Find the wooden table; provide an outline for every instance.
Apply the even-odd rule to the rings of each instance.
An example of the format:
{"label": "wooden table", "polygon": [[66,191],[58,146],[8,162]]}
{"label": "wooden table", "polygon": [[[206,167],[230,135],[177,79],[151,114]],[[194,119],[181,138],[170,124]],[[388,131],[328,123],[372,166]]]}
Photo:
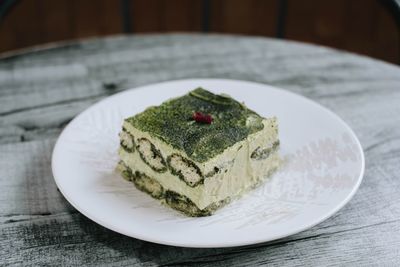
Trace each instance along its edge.
{"label": "wooden table", "polygon": [[[257,264],[268,264],[282,266],[333,265],[380,265],[391,266],[400,264],[400,69],[396,66],[356,55],[315,46],[263,38],[237,37],[217,35],[146,35],[92,40],[27,51],[0,59],[0,264],[31,265],[75,265],[154,266],[158,265],[253,266]],[[59,193],[53,180],[50,162],[53,145],[62,128],[79,112],[103,98],[120,91],[141,85],[168,80],[195,77],[211,77],[241,79],[274,85],[308,97],[331,109],[340,116],[352,127],[362,143],[366,158],[366,172],[359,190],[354,197],[343,209],[326,221],[306,231],[274,242],[245,247],[217,249],[195,249],[172,247],[150,243],[123,236],[100,226],[81,215]]]}

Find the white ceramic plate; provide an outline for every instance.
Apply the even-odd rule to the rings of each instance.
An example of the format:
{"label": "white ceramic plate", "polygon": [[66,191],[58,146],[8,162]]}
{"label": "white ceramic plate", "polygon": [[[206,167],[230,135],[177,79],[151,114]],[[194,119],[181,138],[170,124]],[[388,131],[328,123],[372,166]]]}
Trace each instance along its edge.
{"label": "white ceramic plate", "polygon": [[[364,170],[364,156],[359,142],[352,130],[337,116],[317,103],[298,95],[266,85],[242,81],[211,79],[197,79],[195,80],[181,80],[149,85],[120,93],[103,100],[89,108],[78,116],[67,126],[58,139],[53,152],[52,167],[55,180],[60,190],[69,202],[79,211],[97,223],[122,234],[148,241],[164,244],[188,247],[223,247],[245,245],[274,240],[294,234],[316,225],[332,215],[347,203],[356,191],[362,179]],[[118,160],[117,151],[119,144],[118,134],[124,118],[140,112],[150,105],[157,105],[172,97],[179,96],[199,86],[217,93],[226,93],[241,101],[245,102],[247,106],[266,117],[276,115],[279,121],[281,146],[280,152],[285,161],[285,165],[262,186],[218,211],[211,217],[189,218],[167,207],[160,205],[158,201],[139,191],[129,182],[122,179],[114,170]]]}

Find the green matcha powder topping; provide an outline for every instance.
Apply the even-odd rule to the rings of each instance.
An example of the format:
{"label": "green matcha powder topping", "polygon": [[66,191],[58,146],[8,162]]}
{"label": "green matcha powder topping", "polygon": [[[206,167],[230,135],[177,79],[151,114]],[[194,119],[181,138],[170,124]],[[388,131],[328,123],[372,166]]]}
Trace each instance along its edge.
{"label": "green matcha powder topping", "polygon": [[[221,153],[226,149],[234,144],[247,138],[247,136],[263,129],[262,118],[256,113],[237,101],[230,97],[225,95],[217,95],[201,88],[198,88],[183,96],[169,100],[158,106],[149,107],[143,112],[125,120],[141,131],[147,132],[154,137],[162,140],[177,149],[185,152],[189,158],[200,163],[208,160]],[[193,112],[199,112],[212,115],[213,120],[211,124],[196,123],[192,118]]]}

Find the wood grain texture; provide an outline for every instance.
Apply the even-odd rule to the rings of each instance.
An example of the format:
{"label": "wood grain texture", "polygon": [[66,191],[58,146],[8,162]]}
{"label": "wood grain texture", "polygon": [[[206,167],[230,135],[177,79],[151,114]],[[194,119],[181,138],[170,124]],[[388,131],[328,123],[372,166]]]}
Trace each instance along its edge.
{"label": "wood grain texture", "polygon": [[49,42],[70,39],[74,37],[73,28],[70,22],[71,10],[68,0],[61,0],[57,1],[49,0],[41,0],[38,4],[42,22],[41,23],[41,31],[43,35],[43,42]]}
{"label": "wood grain texture", "polygon": [[[400,41],[399,28],[390,12],[384,6],[381,0],[341,0],[331,1],[309,0],[287,0],[288,10],[283,29],[285,38],[330,46],[363,54],[398,64],[400,60]],[[0,52],[8,51],[50,42],[97,36],[123,33],[121,0],[57,0],[25,0],[17,2],[0,22]],[[276,36],[278,4],[279,0],[209,0],[209,20],[206,24],[202,15],[205,0],[128,0],[130,17],[126,23],[133,33],[186,31],[191,32],[202,31],[202,23],[209,25],[208,30],[214,32],[266,36]]]}
{"label": "wood grain texture", "polygon": [[236,0],[216,0],[211,2],[211,9],[210,30],[214,32],[218,32],[248,34],[256,35],[275,36],[276,32],[277,10],[277,5],[278,1],[272,0],[250,0],[246,1]]}
{"label": "wood grain texture", "polygon": [[202,4],[201,0],[194,0],[190,1],[182,0],[159,0],[139,1],[131,0],[132,25],[133,31],[141,33],[146,32],[178,31],[201,31],[201,10]]}
{"label": "wood grain texture", "polygon": [[286,32],[286,38],[320,44],[329,46],[375,57],[395,63],[398,63],[399,51],[399,46],[394,44],[400,42],[399,30],[396,24],[394,17],[388,15],[387,11],[381,1],[375,0],[353,0],[349,1],[345,0],[329,1],[307,0],[298,1],[294,0],[288,0],[288,8]]}
{"label": "wood grain texture", "polygon": [[[185,266],[189,265],[212,266],[253,266],[257,265],[288,266],[328,265],[395,266],[400,262],[400,185],[398,165],[400,158],[400,71],[398,67],[375,60],[321,47],[264,38],[253,38],[211,35],[141,35],[132,37],[124,36],[75,43],[0,59],[0,264],[22,265],[155,266]],[[194,77],[213,77],[239,79],[271,84],[306,96],[328,107],[344,119],[357,134],[365,151],[366,169],[364,180],[355,196],[342,210],[326,221],[304,232],[273,242],[244,247],[220,249],[190,249],[158,245],[123,236],[106,229],[87,219],[67,203],[55,186],[50,168],[51,152],[57,136],[68,121],[93,103],[111,94],[140,85],[168,80]]]}

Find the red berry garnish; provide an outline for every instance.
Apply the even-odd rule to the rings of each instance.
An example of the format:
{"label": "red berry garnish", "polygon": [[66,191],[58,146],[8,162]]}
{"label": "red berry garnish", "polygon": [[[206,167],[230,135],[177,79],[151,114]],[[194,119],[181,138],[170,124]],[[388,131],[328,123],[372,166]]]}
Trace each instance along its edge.
{"label": "red berry garnish", "polygon": [[211,123],[213,119],[212,116],[208,114],[204,114],[200,112],[194,112],[192,116],[192,119],[196,121],[196,122],[208,124],[212,124]]}

